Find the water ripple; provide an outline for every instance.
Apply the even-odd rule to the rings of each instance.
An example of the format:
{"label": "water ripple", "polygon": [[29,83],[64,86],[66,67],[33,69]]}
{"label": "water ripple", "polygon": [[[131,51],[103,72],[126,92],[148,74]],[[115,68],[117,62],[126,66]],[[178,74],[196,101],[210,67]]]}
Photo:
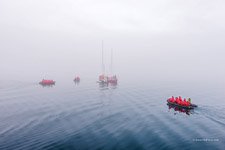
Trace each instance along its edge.
{"label": "water ripple", "polygon": [[[104,91],[95,84],[85,85],[87,86],[78,85],[71,88],[71,85],[62,87],[59,86],[44,88],[32,83],[12,83],[0,85],[0,137],[0,149],[83,149],[181,149],[218,149],[224,146],[224,131],[225,123],[224,105],[215,105],[208,107],[211,102],[209,98],[205,105],[200,105],[189,115],[182,113],[176,113],[168,108],[166,104],[166,98],[177,91],[177,87],[161,86],[131,86],[127,87],[122,85],[116,88],[107,87]],[[204,102],[200,97],[208,92],[197,93],[193,94],[193,90],[187,91],[181,88],[178,93],[183,93],[188,95],[188,92],[192,93],[199,103]],[[220,142],[193,142],[197,138],[219,138]],[[223,97],[217,93],[212,97],[219,100]]]}

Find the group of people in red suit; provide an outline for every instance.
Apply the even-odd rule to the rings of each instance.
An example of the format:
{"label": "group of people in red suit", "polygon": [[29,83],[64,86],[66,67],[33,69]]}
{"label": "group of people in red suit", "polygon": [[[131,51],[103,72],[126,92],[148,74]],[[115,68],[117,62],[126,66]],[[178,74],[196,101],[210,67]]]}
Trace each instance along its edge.
{"label": "group of people in red suit", "polygon": [[181,96],[174,98],[174,97],[173,95],[170,99],[169,97],[169,101],[172,103],[175,103],[179,105],[186,106],[190,106],[191,104],[191,100],[189,97],[187,101],[184,97],[184,99],[181,98]]}

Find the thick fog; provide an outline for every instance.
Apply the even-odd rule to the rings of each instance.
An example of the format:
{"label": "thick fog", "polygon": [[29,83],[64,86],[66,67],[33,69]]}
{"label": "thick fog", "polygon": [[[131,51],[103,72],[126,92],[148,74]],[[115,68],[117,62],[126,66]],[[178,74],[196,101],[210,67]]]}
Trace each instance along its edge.
{"label": "thick fog", "polygon": [[69,80],[73,79],[75,75],[79,75],[83,78],[97,79],[101,71],[101,59],[102,39],[104,42],[104,60],[106,72],[110,72],[110,65],[111,49],[113,49],[113,71],[118,77],[120,81],[128,79],[141,80],[159,80],[163,81],[172,80],[201,81],[205,82],[212,81],[219,81],[224,82],[225,72],[224,68],[225,60],[225,46],[224,42],[225,36],[225,1],[221,0],[161,0],[157,1],[141,0],[116,0],[112,1],[100,0],[66,0],[62,1],[58,0],[0,0],[0,80],[8,80],[31,81],[37,82],[43,78],[58,80]]}

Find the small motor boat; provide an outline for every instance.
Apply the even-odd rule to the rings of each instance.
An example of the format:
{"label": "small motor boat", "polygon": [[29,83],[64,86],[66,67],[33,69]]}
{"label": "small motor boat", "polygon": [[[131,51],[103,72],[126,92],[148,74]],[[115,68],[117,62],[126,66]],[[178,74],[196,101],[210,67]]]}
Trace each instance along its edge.
{"label": "small motor boat", "polygon": [[176,102],[171,102],[168,98],[167,103],[168,101],[168,105],[174,106],[187,109],[194,109],[194,108],[198,106],[194,104],[187,105],[189,106],[177,104]]}
{"label": "small motor boat", "polygon": [[80,77],[78,76],[74,78],[74,82],[80,82]]}
{"label": "small motor boat", "polygon": [[48,80],[44,79],[40,82],[39,83],[39,84],[44,85],[55,85],[55,81],[51,80]]}

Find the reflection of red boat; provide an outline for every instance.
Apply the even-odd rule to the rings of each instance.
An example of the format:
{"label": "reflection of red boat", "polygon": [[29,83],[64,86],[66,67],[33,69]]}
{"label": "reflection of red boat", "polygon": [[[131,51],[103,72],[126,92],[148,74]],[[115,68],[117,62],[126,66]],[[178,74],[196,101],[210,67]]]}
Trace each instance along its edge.
{"label": "reflection of red boat", "polygon": [[39,81],[39,84],[44,85],[54,85],[55,83],[55,81],[51,80],[47,80],[43,79],[40,83]]}
{"label": "reflection of red boat", "polygon": [[169,110],[172,109],[176,112],[184,113],[188,115],[192,114],[191,111],[192,109],[181,108],[181,107],[176,106],[168,104],[167,103]]}

